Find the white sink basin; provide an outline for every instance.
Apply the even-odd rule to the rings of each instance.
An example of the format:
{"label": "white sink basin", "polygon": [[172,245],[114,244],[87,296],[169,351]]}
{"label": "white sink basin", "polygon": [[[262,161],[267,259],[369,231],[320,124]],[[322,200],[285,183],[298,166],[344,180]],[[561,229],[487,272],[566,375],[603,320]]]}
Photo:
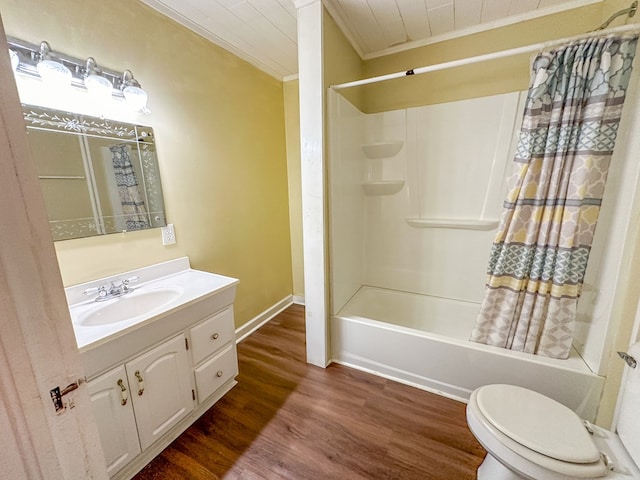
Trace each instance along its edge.
{"label": "white sink basin", "polygon": [[109,325],[138,317],[143,315],[147,316],[165,308],[168,305],[174,302],[183,295],[183,289],[180,287],[162,287],[158,288],[151,288],[136,290],[123,296],[100,303],[96,303],[95,307],[79,316],[77,323],[84,327]]}
{"label": "white sink basin", "polygon": [[[152,325],[158,325],[158,331],[164,335],[183,320],[177,311],[195,302],[206,301],[214,297],[227,303],[219,307],[233,302],[238,279],[191,269],[187,256],[164,262],[75,285],[66,288],[67,301],[78,348],[85,353],[94,350],[96,363],[103,360],[102,354],[107,355],[107,345],[118,338],[134,334],[137,330],[145,328],[149,331],[156,331]],[[100,286],[108,286],[113,283],[119,285],[123,279],[137,277],[133,291],[119,297],[96,303],[91,297],[87,297],[87,292],[95,292]],[[203,316],[208,312],[201,312]]]}

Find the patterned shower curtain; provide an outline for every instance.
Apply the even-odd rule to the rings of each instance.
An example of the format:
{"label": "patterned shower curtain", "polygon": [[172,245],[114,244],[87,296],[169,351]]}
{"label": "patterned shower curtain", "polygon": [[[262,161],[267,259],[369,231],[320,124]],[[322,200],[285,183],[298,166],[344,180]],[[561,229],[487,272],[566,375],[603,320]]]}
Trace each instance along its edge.
{"label": "patterned shower curtain", "polygon": [[577,302],[581,289],[630,75],[638,35],[589,39],[539,54],[532,64],[532,79],[525,106],[525,113],[514,161],[514,172],[509,182],[509,189],[499,230],[490,254],[485,297],[471,337],[471,341],[557,358],[568,358],[572,344]]}
{"label": "patterned shower curtain", "polygon": [[112,161],[119,197],[126,223],[126,230],[131,231],[149,228],[149,222],[144,201],[140,192],[134,168],[131,162],[129,146],[125,144],[118,144],[109,147],[112,154]]}

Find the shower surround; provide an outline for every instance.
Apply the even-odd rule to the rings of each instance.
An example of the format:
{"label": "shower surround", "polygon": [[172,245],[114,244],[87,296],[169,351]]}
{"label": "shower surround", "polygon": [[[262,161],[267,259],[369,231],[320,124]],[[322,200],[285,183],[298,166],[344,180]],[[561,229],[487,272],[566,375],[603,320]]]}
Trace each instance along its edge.
{"label": "shower surround", "polygon": [[[631,207],[612,208],[633,198],[637,168],[624,162],[624,155],[610,173],[609,182],[618,185],[602,207],[600,233],[596,235],[592,256],[596,259],[587,271],[584,294],[579,305],[578,326],[569,360],[544,359],[468,342],[484,293],[487,263],[506,192],[506,176],[510,171],[525,94],[517,92],[435,105],[371,114],[363,113],[334,91],[330,91],[329,201],[331,278],[331,359],[464,400],[475,387],[489,383],[510,383],[532,388],[553,397],[593,419],[601,392],[610,342],[609,319],[616,282],[607,283],[620,269],[621,255],[607,252],[607,262],[602,261],[605,244],[618,243],[621,252],[624,235],[616,235],[628,222]],[[572,385],[567,394],[556,384]]]}

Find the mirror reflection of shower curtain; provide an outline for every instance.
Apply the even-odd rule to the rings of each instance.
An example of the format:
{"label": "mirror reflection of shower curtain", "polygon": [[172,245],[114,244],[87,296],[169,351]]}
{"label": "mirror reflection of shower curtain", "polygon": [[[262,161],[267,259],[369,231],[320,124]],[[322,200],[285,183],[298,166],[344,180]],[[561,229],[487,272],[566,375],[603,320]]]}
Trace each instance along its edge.
{"label": "mirror reflection of shower curtain", "polygon": [[129,144],[118,144],[109,147],[112,155],[112,162],[121,205],[125,220],[126,230],[131,231],[150,227],[146,206],[141,192],[133,165],[131,161]]}

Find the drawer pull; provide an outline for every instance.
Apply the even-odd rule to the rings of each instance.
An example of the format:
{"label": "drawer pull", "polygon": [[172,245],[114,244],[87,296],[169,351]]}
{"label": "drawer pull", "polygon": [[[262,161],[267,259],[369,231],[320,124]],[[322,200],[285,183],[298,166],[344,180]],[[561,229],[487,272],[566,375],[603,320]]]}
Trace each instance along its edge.
{"label": "drawer pull", "polygon": [[217,333],[216,333],[212,335],[212,339],[215,340],[217,340],[219,338],[219,334]]}
{"label": "drawer pull", "polygon": [[136,377],[138,381],[139,385],[138,395],[141,396],[143,395],[144,391],[144,384],[143,379],[139,371],[140,370],[136,370],[134,374]]}
{"label": "drawer pull", "polygon": [[124,406],[127,404],[128,397],[127,390],[122,379],[118,379],[117,385],[121,388],[121,405]]}
{"label": "drawer pull", "polygon": [[218,371],[216,375],[218,376],[216,377],[222,377],[223,375],[223,371],[221,370],[219,371]]}

